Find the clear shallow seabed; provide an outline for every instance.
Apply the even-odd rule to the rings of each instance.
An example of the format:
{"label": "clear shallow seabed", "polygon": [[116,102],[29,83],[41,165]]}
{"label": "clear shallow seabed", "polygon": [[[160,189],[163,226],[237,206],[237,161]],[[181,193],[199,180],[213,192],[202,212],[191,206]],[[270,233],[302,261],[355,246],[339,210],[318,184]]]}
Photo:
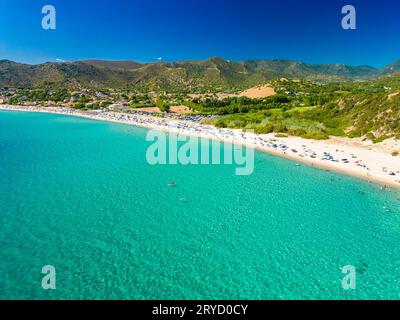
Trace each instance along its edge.
{"label": "clear shallow seabed", "polygon": [[[309,299],[400,299],[400,194],[394,190],[381,191],[377,185],[307,166],[296,167],[293,161],[256,152],[254,173],[249,176],[236,176],[233,165],[183,166],[150,166],[146,161],[146,129],[125,125],[47,114],[0,112],[0,299]],[[41,288],[41,270],[43,265],[55,265],[57,273],[57,290],[47,292]],[[341,266],[354,265],[358,268],[357,290],[342,290]],[[172,181],[178,183],[176,188],[166,186]]]}

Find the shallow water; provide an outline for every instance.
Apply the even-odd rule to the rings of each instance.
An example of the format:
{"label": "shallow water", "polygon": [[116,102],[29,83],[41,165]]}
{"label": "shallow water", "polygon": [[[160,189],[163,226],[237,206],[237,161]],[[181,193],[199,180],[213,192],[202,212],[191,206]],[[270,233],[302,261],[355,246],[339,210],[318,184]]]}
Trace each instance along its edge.
{"label": "shallow water", "polygon": [[[147,129],[58,115],[8,112],[0,112],[0,298],[5,299],[353,299],[400,299],[400,193],[391,190],[381,191],[377,185],[307,166],[297,167],[292,161],[256,152],[254,173],[249,176],[236,176],[233,166],[224,165],[182,166],[150,166],[144,157],[150,143],[145,140]],[[44,265],[54,265],[57,273],[57,290],[46,291],[41,288],[41,270]],[[344,291],[341,284],[343,276],[340,268],[346,265],[354,265],[357,269],[357,289]],[[172,180],[178,184],[175,188],[167,187]]]}

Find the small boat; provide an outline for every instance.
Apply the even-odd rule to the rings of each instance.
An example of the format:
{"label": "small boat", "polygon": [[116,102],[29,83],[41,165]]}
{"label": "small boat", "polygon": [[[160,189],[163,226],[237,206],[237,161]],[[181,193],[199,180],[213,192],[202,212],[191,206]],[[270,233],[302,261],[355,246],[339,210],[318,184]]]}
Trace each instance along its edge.
{"label": "small boat", "polygon": [[171,182],[167,184],[169,185],[167,186],[171,187],[175,187],[178,185],[174,182]]}

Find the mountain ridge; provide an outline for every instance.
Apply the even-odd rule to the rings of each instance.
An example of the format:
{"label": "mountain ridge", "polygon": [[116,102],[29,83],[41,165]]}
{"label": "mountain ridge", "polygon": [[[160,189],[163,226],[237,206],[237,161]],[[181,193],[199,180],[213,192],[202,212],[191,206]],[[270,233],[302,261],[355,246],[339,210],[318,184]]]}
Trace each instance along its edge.
{"label": "mountain ridge", "polygon": [[0,86],[32,87],[39,86],[44,83],[50,83],[75,87],[130,87],[139,89],[172,91],[179,90],[236,90],[258,85],[275,78],[294,78],[321,81],[348,81],[367,80],[400,72],[400,60],[380,69],[369,66],[353,66],[342,64],[310,64],[302,62],[281,59],[265,60],[228,61],[218,57],[213,57],[207,60],[201,60],[168,62],[140,63],[132,61],[96,60],[85,60],[69,62],[51,62],[35,65],[14,62],[9,60],[0,60]]}

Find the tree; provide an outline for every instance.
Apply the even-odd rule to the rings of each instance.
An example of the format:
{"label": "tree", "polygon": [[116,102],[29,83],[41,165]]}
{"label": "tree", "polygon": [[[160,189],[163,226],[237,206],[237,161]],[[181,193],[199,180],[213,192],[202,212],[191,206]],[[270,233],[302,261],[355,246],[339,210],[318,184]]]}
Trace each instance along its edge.
{"label": "tree", "polygon": [[167,102],[163,101],[159,96],[159,99],[158,97],[156,101],[156,105],[160,110],[162,112],[166,112],[167,114],[170,110],[170,106]]}

